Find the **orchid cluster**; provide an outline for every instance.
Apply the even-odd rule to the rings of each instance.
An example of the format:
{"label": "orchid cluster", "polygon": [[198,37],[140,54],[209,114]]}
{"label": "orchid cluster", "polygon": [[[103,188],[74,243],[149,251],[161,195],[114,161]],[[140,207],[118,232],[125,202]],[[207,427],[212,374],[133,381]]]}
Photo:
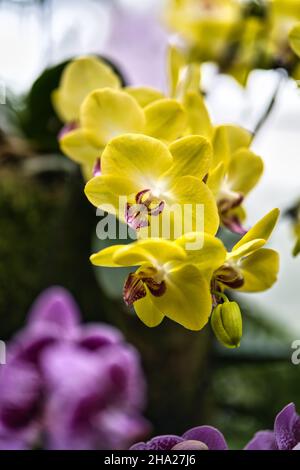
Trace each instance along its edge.
{"label": "orchid cluster", "polygon": [[[136,232],[136,241],[126,245],[113,245],[93,255],[90,259],[95,266],[115,267],[136,266],[137,270],[132,272],[125,281],[123,295],[126,304],[133,307],[139,318],[149,327],[158,326],[165,316],[191,330],[201,330],[207,323],[215,306],[225,302],[229,305],[214,314],[214,330],[221,341],[228,347],[234,347],[240,342],[235,333],[241,330],[241,316],[237,315],[238,309],[222,294],[226,288],[244,292],[258,292],[270,288],[276,280],[279,265],[277,252],[265,247],[278,218],[279,211],[275,208],[248,231],[244,228],[246,214],[243,202],[248,193],[255,187],[263,171],[263,160],[250,150],[252,135],[238,126],[228,125],[214,126],[199,88],[199,66],[186,64],[185,59],[176,48],[170,48],[168,60],[169,78],[169,95],[148,87],[124,87],[111,67],[96,57],[81,57],[69,63],[64,70],[59,87],[53,94],[54,106],[65,124],[60,136],[60,145],[66,155],[80,164],[87,181],[84,193],[94,206],[114,215]],[[216,235],[220,227],[224,227],[242,236],[229,253]],[[187,210],[188,224],[183,223],[182,213]],[[169,222],[168,233],[163,229],[166,218]],[[234,319],[230,319],[230,313],[234,309]]]}
{"label": "orchid cluster", "polygon": [[288,35],[290,30],[300,19],[300,5],[298,0],[166,0],[165,21],[170,29],[178,33],[183,41],[183,46],[187,60],[193,62],[213,62],[218,65],[220,72],[230,74],[244,85],[250,72],[255,69],[272,69],[283,68],[292,78],[299,79],[299,66],[293,48],[289,46]]}
{"label": "orchid cluster", "polygon": [[148,432],[149,426],[141,414],[145,398],[145,385],[138,354],[135,349],[125,342],[120,332],[110,326],[98,324],[80,325],[80,314],[74,301],[68,292],[61,288],[53,287],[41,294],[31,310],[27,324],[9,344],[7,364],[0,368],[0,450],[18,450],[40,448],[66,450],[125,449]]}

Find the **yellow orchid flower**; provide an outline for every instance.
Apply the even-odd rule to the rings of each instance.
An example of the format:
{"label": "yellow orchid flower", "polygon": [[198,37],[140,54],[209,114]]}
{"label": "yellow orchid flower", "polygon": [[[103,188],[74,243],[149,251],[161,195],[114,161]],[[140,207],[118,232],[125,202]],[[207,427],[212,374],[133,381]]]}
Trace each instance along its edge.
{"label": "yellow orchid flower", "polygon": [[[157,139],[140,134],[125,134],[111,140],[106,146],[101,158],[101,175],[92,178],[86,185],[85,192],[90,202],[95,206],[114,214],[133,228],[139,231],[140,236],[155,236],[163,236],[167,238],[176,238],[186,231],[194,231],[199,228],[208,233],[215,234],[219,226],[218,210],[212,193],[202,180],[207,173],[211,163],[211,146],[205,138],[200,136],[189,136],[179,139],[168,146]],[[190,229],[186,230],[186,222]]]}
{"label": "yellow orchid flower", "polygon": [[[76,59],[67,66],[63,74],[60,86],[53,94],[53,101],[58,113],[62,116],[60,111],[69,113],[63,117],[69,122],[60,134],[60,145],[64,154],[83,166],[83,170],[88,179],[100,171],[100,160],[103,149],[110,139],[123,133],[134,132],[140,132],[160,139],[164,141],[171,141],[184,134],[186,125],[186,115],[180,100],[186,91],[192,89],[198,90],[200,81],[199,66],[194,64],[186,64],[185,60],[178,49],[171,47],[168,53],[168,63],[170,79],[170,98],[160,91],[150,87],[124,87],[121,91],[119,81],[116,82],[112,71],[108,74],[108,66],[95,58],[82,58]],[[69,101],[72,105],[71,109],[65,106],[65,101]],[[91,78],[82,84],[82,76]]]}
{"label": "yellow orchid flower", "polygon": [[261,158],[253,153],[249,148],[252,138],[251,134],[247,131],[237,126],[229,125],[223,125],[214,127],[212,123],[202,95],[193,91],[188,91],[185,96],[184,100],[184,104],[188,117],[188,122],[187,133],[203,135],[212,143],[213,149],[213,155],[211,167],[208,174],[207,180],[207,184],[213,193],[217,202],[221,224],[234,232],[241,234],[246,233],[241,224],[246,215],[242,203],[247,194],[253,189],[258,182],[263,172],[263,162]]}
{"label": "yellow orchid flower", "polygon": [[[175,241],[169,241],[161,239],[155,239],[139,240],[128,245],[117,245],[109,247],[91,256],[91,262],[97,266],[114,267],[139,266],[136,272],[130,274],[127,278],[124,285],[123,296],[125,303],[129,306],[133,306],[138,317],[149,327],[158,326],[165,316],[191,330],[200,330],[207,324],[212,308],[212,299],[210,291],[210,282],[213,270],[225,260],[226,251],[221,241],[210,235],[203,233],[190,233]],[[196,239],[202,240],[201,249],[186,250],[187,243],[194,243]]]}
{"label": "yellow orchid flower", "polygon": [[[170,142],[183,135],[186,125],[186,116],[182,105],[174,99],[164,98],[156,99],[153,103],[150,97],[151,89],[136,90],[136,97],[133,91],[118,90],[110,88],[104,88],[91,92],[82,104],[80,112],[80,128],[65,134],[60,141],[63,152],[71,158],[85,165],[101,157],[102,152],[108,142],[115,137],[127,133],[140,133],[157,138],[163,141]],[[150,103],[142,107],[138,102],[137,97],[143,100],[147,100],[147,92]]]}
{"label": "yellow orchid flower", "polygon": [[230,38],[233,27],[236,25],[239,18],[239,6],[237,0],[168,0],[165,15],[166,21],[171,28],[181,33],[183,37],[192,48],[196,45],[197,55],[201,62],[214,60],[218,59],[224,48],[224,43]]}
{"label": "yellow orchid flower", "polygon": [[85,56],[76,58],[65,67],[61,77],[59,87],[53,92],[52,97],[53,105],[58,115],[63,122],[70,123],[79,121],[79,117],[80,107],[87,95],[92,91],[96,89],[108,87],[117,89],[121,87],[120,79],[110,66],[99,58],[91,56]]}
{"label": "yellow orchid flower", "polygon": [[275,226],[279,216],[279,209],[274,209],[265,216],[250,229],[247,233],[233,248],[227,255],[225,263],[215,271],[213,281],[215,288],[214,290],[221,289],[230,288],[245,292],[259,292],[269,289],[276,281],[279,268],[279,257],[277,252],[271,249],[263,248],[270,236]]}
{"label": "yellow orchid flower", "polygon": [[166,3],[165,20],[169,27],[180,34],[185,43],[186,56],[190,62],[214,62],[218,65],[221,72],[230,74],[244,86],[251,71],[258,68],[265,69],[283,68],[293,77],[297,75],[295,57],[288,43],[288,32],[296,22],[300,20],[300,5],[298,0],[170,0]]}

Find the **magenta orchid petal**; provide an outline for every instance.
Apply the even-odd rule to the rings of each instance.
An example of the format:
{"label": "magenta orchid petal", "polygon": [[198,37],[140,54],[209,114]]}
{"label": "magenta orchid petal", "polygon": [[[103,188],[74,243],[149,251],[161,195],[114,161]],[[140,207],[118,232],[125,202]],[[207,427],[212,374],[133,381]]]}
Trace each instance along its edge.
{"label": "magenta orchid petal", "polygon": [[275,420],[274,432],[276,440],[279,450],[289,450],[293,449],[296,445],[300,443],[300,416],[296,412],[295,405],[292,403],[290,403],[278,414]]}
{"label": "magenta orchid petal", "polygon": [[68,292],[60,288],[51,288],[41,295],[35,303],[31,312],[28,324],[9,344],[6,366],[0,368],[0,449],[17,449],[41,447],[48,449],[126,449],[136,440],[144,437],[149,430],[148,422],[140,415],[145,402],[145,384],[137,351],[126,343],[121,333],[115,328],[100,324],[80,325],[80,316],[77,306]]}
{"label": "magenta orchid petal", "polygon": [[108,325],[102,324],[89,324],[82,326],[80,331],[78,339],[78,345],[86,349],[93,351],[98,350],[102,348],[107,346],[119,344],[124,341],[123,336],[119,330]]}
{"label": "magenta orchid petal", "polygon": [[29,320],[28,322],[30,326],[34,324],[42,324],[46,327],[50,324],[59,327],[61,330],[72,329],[79,324],[80,316],[79,310],[73,298],[68,291],[60,287],[51,287],[42,293],[36,300],[33,305],[29,314]]}
{"label": "magenta orchid petal", "polygon": [[261,431],[256,433],[252,439],[247,445],[244,450],[278,450],[278,446],[277,446],[274,434],[274,432],[270,431],[266,430],[268,431]]}
{"label": "magenta orchid petal", "polygon": [[136,444],[131,447],[131,450],[170,450],[177,444],[183,442],[182,438],[175,435],[163,435],[161,436],[154,437],[154,438],[147,442],[141,442]]}
{"label": "magenta orchid petal", "polygon": [[[123,345],[104,348],[101,352],[93,352],[72,347],[64,347],[55,346],[47,350],[43,356],[42,367],[47,385],[52,396],[48,409],[47,424],[50,447],[58,449],[119,449],[126,448],[139,436],[144,435],[148,429],[148,423],[139,416],[138,411],[142,405],[141,397],[143,385],[139,383],[139,369],[133,370],[140,365],[136,360],[134,350],[130,348],[126,349]],[[64,377],[68,370],[68,377]],[[119,430],[116,434],[116,425]],[[118,419],[113,423],[114,417]]]}

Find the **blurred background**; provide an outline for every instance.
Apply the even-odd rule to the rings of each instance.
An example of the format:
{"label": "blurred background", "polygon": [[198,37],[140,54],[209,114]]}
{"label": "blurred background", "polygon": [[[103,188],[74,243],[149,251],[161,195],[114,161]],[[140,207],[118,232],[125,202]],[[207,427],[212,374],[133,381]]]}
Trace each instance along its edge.
{"label": "blurred background", "polygon": [[[191,333],[166,321],[154,330],[149,330],[124,308],[120,296],[124,274],[117,275],[106,269],[93,269],[88,260],[90,253],[104,244],[95,238],[95,228],[98,221],[93,207],[87,202],[82,191],[84,183],[77,166],[60,154],[56,138],[62,124],[55,115],[50,99],[51,91],[57,87],[64,65],[74,56],[94,53],[106,58],[113,63],[128,85],[150,85],[166,90],[166,49],[173,37],[161,20],[162,0],[0,0],[0,80],[3,102],[0,106],[0,340],[8,340],[23,325],[29,308],[37,295],[48,286],[60,285],[69,289],[79,304],[85,320],[106,322],[118,326],[140,352],[148,384],[148,406],[146,415],[153,424],[153,433],[180,433],[197,424],[212,424],[220,428],[233,448],[242,447],[258,429],[272,428],[274,415],[287,403],[293,401],[300,407],[300,366],[291,364],[292,342],[300,337],[300,303],[299,298],[300,260],[291,256],[293,234],[289,218],[282,217],[269,245],[281,253],[280,281],[267,293],[239,296],[245,319],[244,336],[240,350],[229,352],[215,345],[208,327],[202,333]],[[284,213],[299,200],[300,144],[300,93],[294,80],[285,80],[280,88],[277,102],[268,121],[255,138],[252,149],[264,158],[265,170],[263,178],[247,200],[249,226],[274,207],[279,207]],[[215,123],[237,123],[251,130],[269,101],[278,81],[278,73],[271,71],[255,71],[251,73],[247,87],[243,89],[233,78],[215,73],[214,66],[206,66],[203,79],[209,90],[207,103]]]}

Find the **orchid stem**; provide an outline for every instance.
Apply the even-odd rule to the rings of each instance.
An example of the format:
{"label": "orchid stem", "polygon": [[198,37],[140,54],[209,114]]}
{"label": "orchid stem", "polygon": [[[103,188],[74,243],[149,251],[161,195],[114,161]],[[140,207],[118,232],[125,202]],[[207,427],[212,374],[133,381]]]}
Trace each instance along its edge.
{"label": "orchid stem", "polygon": [[224,294],[220,292],[216,291],[212,291],[212,293],[213,295],[218,296],[225,302],[229,302],[229,301],[228,297]]}

